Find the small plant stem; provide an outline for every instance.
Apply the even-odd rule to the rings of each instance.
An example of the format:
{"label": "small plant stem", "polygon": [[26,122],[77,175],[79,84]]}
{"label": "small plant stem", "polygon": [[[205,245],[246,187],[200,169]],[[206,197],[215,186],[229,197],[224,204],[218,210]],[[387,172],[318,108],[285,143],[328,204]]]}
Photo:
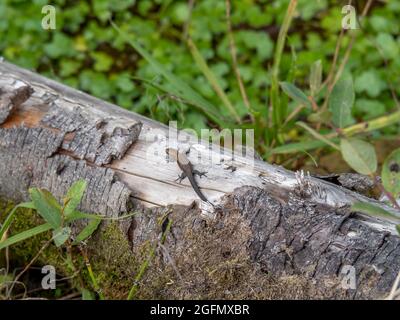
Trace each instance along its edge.
{"label": "small plant stem", "polygon": [[293,118],[305,108],[305,105],[303,104],[301,104],[297,106],[289,115],[285,120],[284,124],[283,124],[284,126],[288,124]]}
{"label": "small plant stem", "polygon": [[375,176],[374,174],[373,178],[377,186],[382,193],[385,194],[385,195],[393,205],[396,208],[400,210],[400,207],[393,195],[388,191],[387,191],[379,180],[376,174]]}
{"label": "small plant stem", "polygon": [[199,67],[203,74],[209,82],[211,86],[221,100],[223,104],[230,113],[235,119],[237,123],[241,124],[241,119],[237,112],[235,108],[224,91],[221,87],[215,75],[209,67],[206,61],[203,57],[195,44],[190,37],[187,40],[187,44],[192,55],[196,63]]}
{"label": "small plant stem", "polygon": [[400,123],[400,110],[396,111],[391,114],[387,115],[368,121],[359,123],[349,127],[345,128],[339,130],[342,135],[348,136],[352,136],[359,133],[364,133],[373,131],[396,124]]}
{"label": "small plant stem", "polygon": [[272,72],[272,76],[276,81],[279,77],[279,71],[280,63],[285,43],[288,30],[292,20],[297,4],[297,0],[291,0],[286,13],[283,23],[278,36],[278,40],[276,49],[274,57],[274,62]]}
{"label": "small plant stem", "polygon": [[336,67],[339,54],[344,35],[344,29],[342,28],[337,41],[334,55],[331,67],[328,75],[324,83],[321,88],[329,84],[331,81],[334,75],[334,72]]}
{"label": "small plant stem", "polygon": [[98,293],[100,300],[104,300],[104,296],[102,293],[100,288],[98,284],[89,260],[87,254],[85,250],[81,249],[80,249],[85,262],[86,267],[88,271],[92,284],[97,293]]}
{"label": "small plant stem", "polygon": [[340,151],[340,147],[328,139],[324,136],[320,134],[316,131],[302,122],[297,122],[297,125],[308,131],[309,133],[317,139],[322,141],[329,145],[335,149],[339,151]]}
{"label": "small plant stem", "polygon": [[232,29],[230,11],[231,13],[231,5],[230,0],[226,0],[226,17],[228,36],[229,40],[230,52],[232,60],[233,67],[239,87],[242,97],[244,103],[248,111],[250,117],[253,123],[255,120],[251,108],[246,91],[245,87],[242,80],[239,69],[237,59],[237,54],[235,42],[233,35]]}
{"label": "small plant stem", "polygon": [[32,265],[38,258],[48,246],[52,241],[54,239],[50,239],[45,243],[34,257],[25,267],[15,278],[13,281],[13,283],[10,288],[8,293],[8,297],[10,295],[14,287],[14,283],[16,283],[19,279]]}
{"label": "small plant stem", "polygon": [[[332,132],[325,135],[321,135],[324,139],[328,139],[330,140],[336,138],[340,136],[347,137],[351,137],[357,134],[361,134],[370,132],[384,128],[393,125],[400,124],[400,110],[397,111],[385,116],[379,117],[370,121],[360,123],[341,129],[336,129],[336,132]],[[313,148],[309,148],[308,150],[315,149]]]}
{"label": "small plant stem", "polygon": [[288,7],[282,26],[279,33],[275,52],[274,57],[274,61],[272,69],[272,80],[270,92],[270,104],[272,116],[272,123],[276,131],[280,125],[285,117],[286,110],[282,110],[279,100],[279,74],[281,58],[282,56],[287,34],[297,5],[297,0],[291,0]]}
{"label": "small plant stem", "polygon": [[[347,63],[351,53],[354,44],[356,39],[356,33],[352,33],[352,35],[349,44],[347,48],[343,59],[335,76],[333,80],[328,83],[327,94],[326,92],[325,100],[323,105],[322,110],[326,110],[328,105],[329,98],[336,83],[339,79]],[[360,17],[362,18],[366,16],[372,4],[373,0],[368,0],[368,1],[364,7],[364,8]],[[351,1],[348,2],[351,4]],[[343,29],[340,31],[343,32]],[[332,68],[331,71],[333,71]],[[332,75],[331,78],[332,80]]]}
{"label": "small plant stem", "polygon": [[183,33],[182,37],[184,41],[186,41],[188,37],[189,33],[189,30],[191,22],[192,15],[193,9],[195,2],[195,0],[189,0],[188,3],[188,17],[184,23],[183,29]]}

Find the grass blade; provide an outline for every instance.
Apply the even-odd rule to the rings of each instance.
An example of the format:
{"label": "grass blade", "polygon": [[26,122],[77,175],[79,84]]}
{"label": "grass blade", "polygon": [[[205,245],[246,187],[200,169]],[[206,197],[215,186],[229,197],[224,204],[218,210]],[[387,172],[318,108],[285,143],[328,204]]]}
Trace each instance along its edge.
{"label": "grass blade", "polygon": [[31,229],[24,231],[5,240],[0,242],[0,250],[27,239],[49,230],[53,228],[52,227],[50,223],[47,223],[40,225]]}
{"label": "grass blade", "polygon": [[279,127],[280,124],[283,123],[287,111],[285,105],[284,109],[280,104],[279,93],[279,73],[281,60],[283,52],[285,45],[287,33],[288,31],[297,6],[297,0],[291,0],[287,9],[286,14],[279,33],[275,52],[274,57],[274,61],[272,69],[272,80],[270,92],[271,101],[272,109],[272,119],[275,127]]}
{"label": "grass blade", "polygon": [[352,123],[352,108],[354,104],[355,99],[355,95],[353,81],[351,74],[344,74],[339,80],[334,87],[329,100],[329,109],[332,113],[333,117],[332,118],[333,122],[337,127],[342,128],[346,127]]}
{"label": "grass blade", "polygon": [[111,20],[111,23],[114,28],[119,34],[124,41],[135,49],[153,68],[155,72],[162,76],[173,86],[175,91],[174,94],[178,96],[196,106],[198,106],[201,111],[212,120],[216,123],[222,127],[225,127],[224,123],[220,120],[220,115],[215,115],[216,107],[206,100],[193,89],[185,82],[168,71],[165,67],[152,57],[150,53],[144,49],[141,45],[130,38],[127,33],[123,31],[115,24]]}
{"label": "grass blade", "polygon": [[[326,143],[322,141],[318,140],[311,140],[313,141],[308,141],[293,143],[285,145],[280,146],[275,148],[270,151],[270,154],[285,154],[306,151],[315,149],[320,148],[326,146]],[[336,142],[339,140],[337,139],[333,139],[332,142]]]}
{"label": "grass blade", "polygon": [[25,202],[27,203],[22,203],[14,207],[10,213],[8,215],[5,220],[0,229],[0,241],[9,228],[13,221],[14,221],[16,212],[18,208],[24,208],[35,209],[35,207],[33,203],[31,202]]}
{"label": "grass blade", "polygon": [[232,66],[236,76],[243,102],[247,109],[253,123],[255,121],[254,116],[254,110],[252,110],[242,78],[239,69],[237,58],[237,53],[236,46],[233,34],[231,22],[231,5],[230,0],[225,0],[226,14],[227,31],[227,35],[229,39],[229,44],[232,62]]}
{"label": "grass blade", "polygon": [[376,217],[381,218],[387,218],[391,220],[392,221],[399,223],[400,219],[384,209],[374,205],[368,203],[362,202],[357,202],[352,205],[351,210],[354,212],[359,212],[367,214],[367,215]]}
{"label": "grass blade", "polygon": [[208,66],[207,63],[201,54],[193,41],[189,38],[187,41],[190,51],[197,65],[200,69],[223,103],[227,109],[236,120],[239,123],[241,123],[241,120],[234,107],[228,98],[218,82],[218,80],[212,71]]}
{"label": "grass blade", "polygon": [[[185,100],[185,98],[180,95],[180,93],[172,89],[172,90],[160,84],[158,84],[153,81],[147,79],[136,77],[132,77],[134,80],[143,82],[146,86],[152,87],[160,91],[173,96],[179,99],[182,103],[193,106],[201,110],[201,107],[191,101]],[[218,117],[221,124],[223,123],[223,128],[233,127],[231,125],[226,123],[230,120],[225,117],[221,115],[217,115],[214,111],[210,112],[216,117]]]}
{"label": "grass blade", "polygon": [[317,139],[334,148],[335,149],[340,151],[341,150],[339,146],[338,146],[334,143],[313,129],[303,122],[299,121],[301,122],[297,122],[296,124],[306,130]]}

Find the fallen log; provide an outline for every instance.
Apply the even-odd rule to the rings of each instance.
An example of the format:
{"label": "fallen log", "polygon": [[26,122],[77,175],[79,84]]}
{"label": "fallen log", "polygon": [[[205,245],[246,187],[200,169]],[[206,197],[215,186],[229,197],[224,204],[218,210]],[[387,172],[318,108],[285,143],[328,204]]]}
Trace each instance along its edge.
{"label": "fallen log", "polygon": [[[122,297],[131,285],[143,258],[143,251],[149,243],[156,243],[157,253],[140,285],[137,297],[154,298],[343,298],[355,299],[379,298],[388,293],[400,269],[400,241],[393,222],[358,214],[350,214],[349,205],[357,201],[369,202],[382,207],[400,217],[400,212],[373,199],[301,172],[294,172],[254,159],[251,150],[246,155],[218,148],[209,148],[209,144],[184,131],[175,131],[159,123],[3,61],[0,66],[0,198],[16,202],[27,201],[29,187],[46,188],[60,200],[74,180],[85,179],[89,184],[81,205],[83,211],[117,217],[134,210],[140,213],[127,221],[121,222],[116,229],[110,224],[95,235],[88,244],[94,269],[107,275],[107,271],[118,269],[119,285],[104,279],[105,291],[113,298]],[[179,172],[177,164],[166,160],[165,148],[169,145],[190,149],[188,157],[198,170],[207,171],[207,176],[197,180],[202,191],[215,207],[202,204],[188,181],[175,182]],[[354,271],[355,285],[344,285],[344,270]],[[164,243],[159,243],[160,233],[165,231],[166,220],[172,224]]]}

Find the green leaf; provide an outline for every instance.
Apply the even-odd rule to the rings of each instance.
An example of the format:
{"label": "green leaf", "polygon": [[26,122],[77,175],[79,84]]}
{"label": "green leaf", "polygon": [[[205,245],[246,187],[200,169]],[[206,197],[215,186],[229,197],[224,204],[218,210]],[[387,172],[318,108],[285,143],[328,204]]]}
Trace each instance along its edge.
{"label": "green leaf", "polygon": [[108,78],[105,74],[99,72],[95,72],[91,70],[84,70],[79,73],[79,79],[81,88],[88,91],[94,95],[103,99],[108,99],[114,92],[114,87],[110,85],[110,82]]}
{"label": "green leaf", "polygon": [[45,221],[51,224],[54,229],[57,229],[61,224],[61,214],[62,210],[56,199],[53,197],[49,191],[43,189],[31,188],[29,191],[32,200],[37,211],[42,217]]}
{"label": "green leaf", "polygon": [[364,99],[360,98],[362,99],[357,99],[355,103],[355,108],[357,112],[358,113],[362,113],[362,118],[364,121],[367,120],[379,117],[379,116],[384,115],[386,110],[385,105],[385,104],[380,101],[376,100],[372,100]]}
{"label": "green leaf", "polygon": [[301,104],[308,106],[311,106],[310,102],[307,97],[305,93],[291,83],[285,82],[280,82],[280,85],[283,91],[291,98],[298,103]]}
{"label": "green leaf", "polygon": [[400,47],[398,43],[392,34],[386,33],[380,33],[376,38],[376,42],[382,52],[384,57],[387,59],[396,59],[399,55],[400,51]]}
{"label": "green leaf", "polygon": [[372,216],[380,218],[389,218],[392,220],[397,221],[395,220],[400,221],[400,219],[382,208],[369,203],[363,202],[356,202],[358,203],[354,203],[351,207],[351,211],[364,213],[370,216]]}
{"label": "green leaf", "polygon": [[12,282],[14,278],[12,274],[0,274],[0,287],[3,287],[3,283],[4,284],[7,282]]}
{"label": "green leaf", "polygon": [[135,88],[135,86],[133,82],[130,78],[130,76],[128,72],[123,72],[112,76],[112,81],[114,81],[117,88],[126,93],[131,93]]}
{"label": "green leaf", "polygon": [[254,49],[257,51],[257,55],[260,60],[263,60],[271,58],[273,53],[274,43],[266,32],[242,30],[236,33],[235,32],[235,37],[238,41],[238,44],[242,42],[245,47],[250,49]]}
{"label": "green leaf", "polygon": [[400,195],[400,149],[397,149],[390,154],[385,160],[382,169],[382,182],[385,189],[389,192],[397,199]]}
{"label": "green leaf", "polygon": [[62,228],[58,228],[54,230],[53,231],[53,239],[55,243],[56,246],[59,247],[65,243],[69,238],[71,234],[71,228],[69,227],[64,227]]}
{"label": "green leaf", "polygon": [[73,242],[73,245],[76,245],[82,242],[92,235],[93,233],[98,227],[101,222],[101,220],[95,219],[91,220],[90,220],[86,227],[81,231]]}
{"label": "green leaf", "polygon": [[400,224],[398,224],[397,226],[396,224],[396,229],[400,236]]}
{"label": "green leaf", "polygon": [[190,11],[189,6],[186,5],[186,3],[177,3],[173,8],[172,13],[170,17],[173,21],[177,23],[181,23],[181,24],[188,20],[191,14]]}
{"label": "green leaf", "polygon": [[23,203],[19,204],[13,208],[11,212],[9,213],[4,222],[1,226],[0,231],[0,240],[2,239],[4,235],[7,231],[12,223],[14,221],[16,212],[18,208],[23,208],[36,209],[33,203],[34,202],[25,202],[27,203]]}
{"label": "green leaf", "polygon": [[350,73],[346,73],[338,80],[335,86],[332,91],[329,101],[329,110],[332,112],[333,118],[332,117],[333,122],[337,127],[342,128],[352,124],[353,120],[352,117],[351,112],[354,102],[355,96],[352,77]]}
{"label": "green leaf", "polygon": [[91,291],[85,288],[82,288],[81,291],[82,296],[82,300],[95,300],[95,294]]}
{"label": "green leaf", "polygon": [[355,79],[355,90],[360,93],[364,91],[367,92],[370,97],[378,97],[381,92],[387,87],[386,83],[381,79],[377,71],[375,70],[369,70],[364,72],[361,75]]}
{"label": "green leaf", "polygon": [[53,228],[51,224],[47,223],[40,225],[31,229],[21,232],[16,235],[10,237],[5,240],[0,242],[0,250],[27,239],[49,230]]}
{"label": "green leaf", "polygon": [[349,165],[353,169],[357,172],[361,174],[367,175],[371,175],[375,173],[377,169],[377,158],[374,146],[364,141],[359,139],[354,138],[352,139],[341,139],[341,145],[340,145],[343,158]]}
{"label": "green leaf", "polygon": [[51,42],[46,44],[45,44],[43,48],[45,53],[51,58],[57,59],[58,58],[62,56],[73,56],[75,53],[73,42],[70,38],[63,33],[58,32],[54,34],[54,35]]}
{"label": "green leaf", "polygon": [[71,186],[64,200],[65,205],[64,210],[65,217],[67,218],[72,214],[73,214],[80,203],[87,187],[87,182],[84,180],[78,180]]}
{"label": "green leaf", "polygon": [[314,98],[319,91],[321,87],[322,79],[322,60],[318,60],[312,64],[310,74],[310,88],[311,94]]}
{"label": "green leaf", "polygon": [[81,62],[70,59],[62,59],[60,62],[60,75],[63,77],[67,77],[74,74],[78,71],[81,66]]}
{"label": "green leaf", "polygon": [[113,61],[112,57],[103,52],[93,52],[89,55],[93,58],[95,62],[94,66],[94,70],[101,72],[106,71],[108,71],[111,67],[113,63]]}
{"label": "green leaf", "polygon": [[101,21],[104,22],[111,18],[112,12],[111,7],[111,3],[108,1],[102,0],[98,0],[93,2],[93,10],[95,14],[96,18],[97,18]]}

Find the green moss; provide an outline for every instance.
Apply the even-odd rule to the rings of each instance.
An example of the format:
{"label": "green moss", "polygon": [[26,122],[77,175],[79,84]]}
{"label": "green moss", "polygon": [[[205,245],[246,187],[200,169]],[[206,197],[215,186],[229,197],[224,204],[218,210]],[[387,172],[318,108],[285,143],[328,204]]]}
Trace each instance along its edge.
{"label": "green moss", "polygon": [[[49,231],[23,241],[12,246],[9,249],[10,260],[21,265],[27,263],[32,260],[39,251],[51,237],[51,232]],[[26,230],[30,229],[45,222],[43,220],[34,210],[30,209],[21,208],[16,211],[15,219],[12,224],[9,231],[9,235],[14,235]],[[38,261],[48,264],[55,264],[61,260],[58,258],[59,253],[54,246],[49,246],[41,255],[38,259]],[[2,200],[0,203],[0,207],[5,209],[0,217],[1,221],[6,217],[9,212],[13,209],[14,205],[12,202]]]}
{"label": "green moss", "polygon": [[[88,256],[96,278],[106,298],[119,299],[126,298],[134,276],[137,270],[135,258],[124,235],[119,228],[117,223],[109,223],[95,236],[93,240],[89,240],[87,248]],[[89,276],[81,251],[78,247],[72,247],[71,253],[72,261],[67,259],[65,248],[57,248],[52,242],[40,255],[33,265],[51,265],[55,267],[58,275],[65,277],[70,277],[70,286],[78,290],[84,287],[93,290],[93,284]],[[11,246],[8,251],[8,256],[10,263],[10,270],[17,268],[22,268],[28,264],[51,238],[51,230]],[[34,210],[21,208],[17,210],[15,217],[8,234],[14,235],[43,223],[42,219]],[[0,203],[0,221],[3,221],[15,205],[11,202],[3,200]],[[5,255],[1,254],[1,265],[5,265]]]}
{"label": "green moss", "polygon": [[[23,268],[35,258],[38,253],[52,237],[51,231],[49,231],[27,239],[8,248],[8,257],[10,264],[10,272],[17,268],[20,270]],[[55,267],[58,275],[62,275],[68,277],[73,275],[73,271],[66,262],[65,255],[62,249],[58,248],[52,243],[49,244],[34,261],[33,266],[38,266],[51,265]],[[15,218],[8,232],[8,235],[15,235],[23,231],[28,230],[45,222],[43,220],[35,211],[36,210],[21,208],[16,211]],[[0,216],[0,221],[4,220],[8,214],[14,207],[14,203],[0,199],[0,207],[1,211]],[[74,265],[84,265],[78,260],[81,260],[78,255],[74,261]],[[4,250],[1,254],[1,263],[5,262]],[[70,282],[75,286],[73,278]]]}
{"label": "green moss", "polygon": [[133,254],[125,235],[124,235],[116,222],[111,222],[101,228],[101,230],[89,245],[90,262],[100,287],[106,299],[126,299],[134,277],[137,271],[137,257]]}

